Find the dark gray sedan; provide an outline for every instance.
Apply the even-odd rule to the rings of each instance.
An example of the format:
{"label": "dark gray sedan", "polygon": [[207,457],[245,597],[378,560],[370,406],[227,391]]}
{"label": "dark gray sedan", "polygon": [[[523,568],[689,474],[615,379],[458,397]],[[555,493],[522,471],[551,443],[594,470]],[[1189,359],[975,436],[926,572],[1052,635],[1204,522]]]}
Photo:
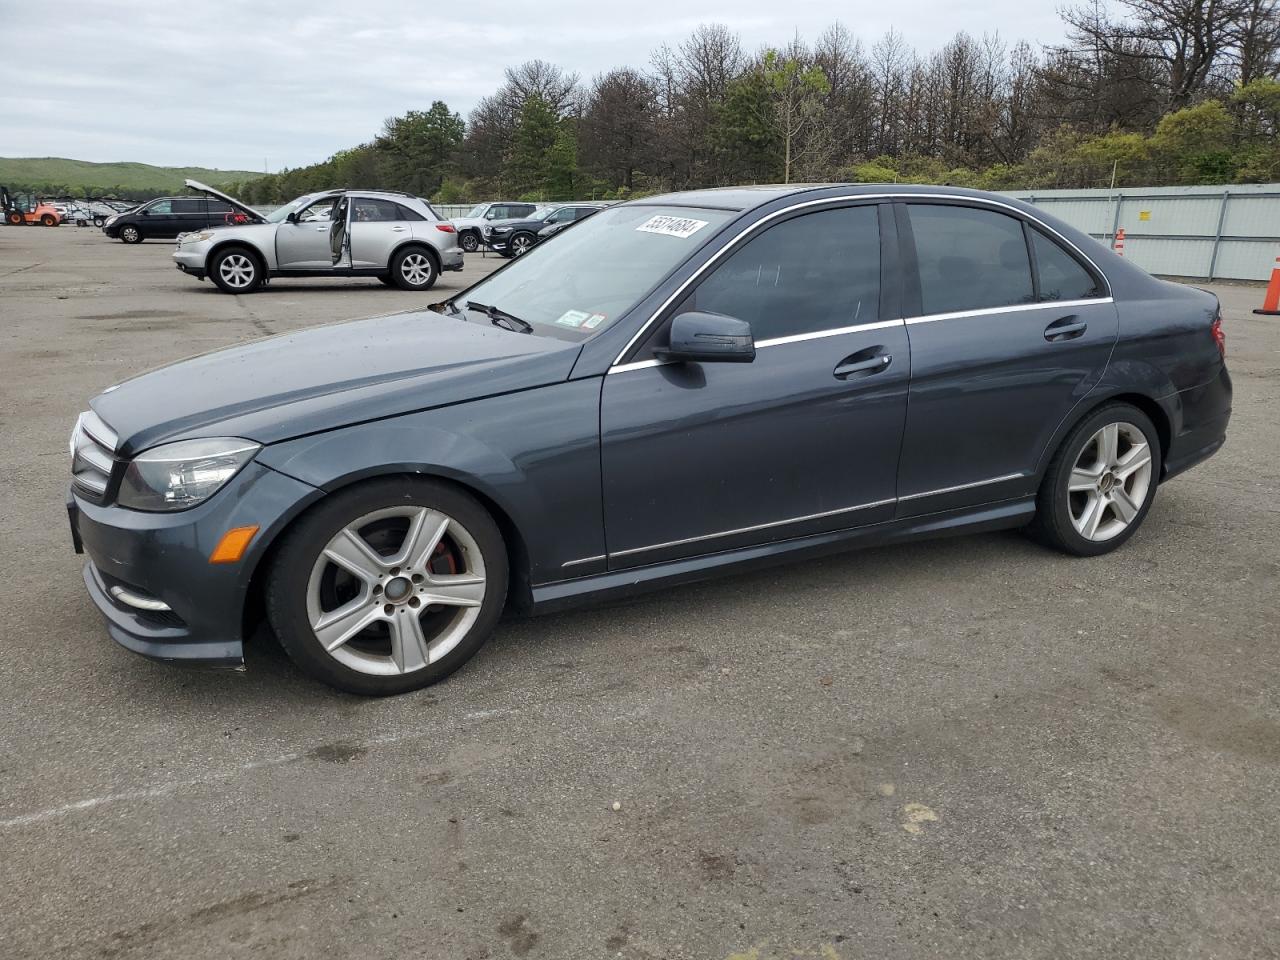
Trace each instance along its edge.
{"label": "dark gray sedan", "polygon": [[1031,205],[978,192],[929,187],[828,186],[708,190],[613,206],[430,310],[316,328],[195,358],[120,384],[94,399],[72,434],[71,526],[89,591],[117,642],[150,658],[240,667],[243,639],[264,615],[291,656],[309,674],[346,691],[388,695],[422,686],[454,672],[482,645],[505,608],[531,612],[854,547],[952,533],[1025,526],[1051,547],[1085,557],[1116,549],[1138,530],[1161,483],[1213,454],[1223,444],[1232,401],[1219,308],[1212,294],[1155,279]]}

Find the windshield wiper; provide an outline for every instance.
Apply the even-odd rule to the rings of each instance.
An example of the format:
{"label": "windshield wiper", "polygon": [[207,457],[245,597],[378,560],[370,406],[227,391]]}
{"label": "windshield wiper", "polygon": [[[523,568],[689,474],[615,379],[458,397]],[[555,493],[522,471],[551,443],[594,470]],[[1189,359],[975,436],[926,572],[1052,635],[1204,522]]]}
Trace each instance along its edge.
{"label": "windshield wiper", "polygon": [[480,311],[488,316],[492,324],[517,332],[532,333],[534,328],[531,324],[524,320],[494,306],[487,305],[474,301],[467,301],[466,308]]}

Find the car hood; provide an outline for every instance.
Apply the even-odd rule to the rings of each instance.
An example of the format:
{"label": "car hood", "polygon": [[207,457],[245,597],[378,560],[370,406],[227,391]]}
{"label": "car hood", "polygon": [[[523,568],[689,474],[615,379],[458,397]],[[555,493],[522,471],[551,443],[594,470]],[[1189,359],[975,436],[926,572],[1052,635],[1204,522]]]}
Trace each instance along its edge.
{"label": "car hood", "polygon": [[190,188],[205,193],[210,196],[223,200],[232,206],[245,212],[258,220],[265,220],[265,215],[235,198],[200,182],[189,178],[184,180],[185,185]]}
{"label": "car hood", "polygon": [[235,436],[266,444],[352,424],[563,381],[569,376],[581,345],[468,322],[453,316],[427,311],[386,316],[317,327],[198,356],[139,376],[108,389],[91,402],[92,409],[120,436],[120,453],[127,457],[162,442],[196,437]]}

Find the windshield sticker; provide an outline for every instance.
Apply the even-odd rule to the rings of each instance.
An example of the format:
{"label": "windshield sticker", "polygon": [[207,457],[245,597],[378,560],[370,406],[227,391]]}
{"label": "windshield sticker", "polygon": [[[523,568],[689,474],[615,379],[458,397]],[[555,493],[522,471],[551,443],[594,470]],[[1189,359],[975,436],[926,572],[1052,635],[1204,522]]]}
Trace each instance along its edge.
{"label": "windshield sticker", "polygon": [[636,231],[653,233],[681,238],[687,238],[699,230],[708,225],[707,221],[663,215],[656,215],[637,227]]}
{"label": "windshield sticker", "polygon": [[555,321],[556,324],[574,328],[582,327],[586,321],[590,319],[592,315],[585,311],[575,310],[568,310]]}
{"label": "windshield sticker", "polygon": [[607,319],[606,315],[599,313],[593,313],[583,324],[584,329],[594,329]]}

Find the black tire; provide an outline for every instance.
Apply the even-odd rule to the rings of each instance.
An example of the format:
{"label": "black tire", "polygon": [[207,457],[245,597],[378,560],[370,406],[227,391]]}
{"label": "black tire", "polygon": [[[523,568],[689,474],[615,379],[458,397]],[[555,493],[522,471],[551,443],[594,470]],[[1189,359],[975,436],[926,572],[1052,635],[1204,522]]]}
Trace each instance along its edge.
{"label": "black tire", "polygon": [[99,216],[94,216],[92,221],[94,226],[100,228],[105,224],[105,217]]}
{"label": "black tire", "polygon": [[58,218],[51,214],[46,214],[41,217],[40,223],[47,227],[54,227],[58,225]]}
{"label": "black tire", "polygon": [[509,257],[515,257],[521,256],[536,245],[537,241],[536,235],[526,232],[521,232],[513,235],[510,240],[508,245]]}
{"label": "black tire", "polygon": [[[1037,513],[1028,531],[1046,545],[1075,556],[1096,556],[1113,551],[1125,543],[1140,527],[1154,500],[1161,472],[1162,454],[1158,433],[1149,417],[1138,408],[1126,403],[1110,403],[1094,411],[1077,424],[1062,442],[1047,469],[1037,496]],[[1095,435],[1107,425],[1119,425],[1123,436],[1126,427],[1132,427],[1141,433],[1150,456],[1150,472],[1135,513],[1123,529],[1103,540],[1090,539],[1078,531],[1073,520],[1073,508],[1081,511],[1080,498],[1093,496],[1069,491],[1072,473],[1079,461],[1093,449]],[[1112,508],[1102,508],[1103,516],[1111,516],[1113,525],[1121,515]],[[1099,484],[1110,484],[1111,471],[1104,469],[1099,478]],[[1123,493],[1127,481],[1119,484]]]}
{"label": "black tire", "polygon": [[[379,696],[399,694],[437,682],[460,668],[489,638],[504,608],[508,581],[507,552],[500,530],[486,509],[465,491],[446,483],[422,477],[393,477],[369,481],[328,496],[303,516],[285,533],[268,574],[265,590],[268,618],[285,651],[306,674],[338,689],[358,695]],[[342,663],[324,649],[311,625],[307,603],[313,568],[328,544],[344,527],[377,510],[420,506],[439,511],[464,528],[478,547],[483,561],[485,585],[479,612],[464,636],[439,659],[410,672],[373,675]],[[432,615],[429,606],[416,616]]]}
{"label": "black tire", "polygon": [[131,224],[127,224],[119,229],[119,237],[124,244],[134,244],[141,243],[144,238],[140,228]]}
{"label": "black tire", "polygon": [[208,275],[222,291],[235,295],[253,293],[266,281],[266,272],[258,255],[247,247],[239,246],[230,246],[218,250],[210,260]]}
{"label": "black tire", "polygon": [[6,214],[6,220],[9,224],[18,226],[23,225],[24,221],[22,213],[15,210]]}
{"label": "black tire", "polygon": [[459,238],[460,247],[467,253],[472,253],[478,250],[480,245],[480,240],[474,231],[468,230],[462,232]]}
{"label": "black tire", "polygon": [[434,285],[439,275],[439,268],[432,253],[426,247],[416,246],[409,246],[395,253],[390,264],[392,282],[401,289],[412,291],[427,291]]}

